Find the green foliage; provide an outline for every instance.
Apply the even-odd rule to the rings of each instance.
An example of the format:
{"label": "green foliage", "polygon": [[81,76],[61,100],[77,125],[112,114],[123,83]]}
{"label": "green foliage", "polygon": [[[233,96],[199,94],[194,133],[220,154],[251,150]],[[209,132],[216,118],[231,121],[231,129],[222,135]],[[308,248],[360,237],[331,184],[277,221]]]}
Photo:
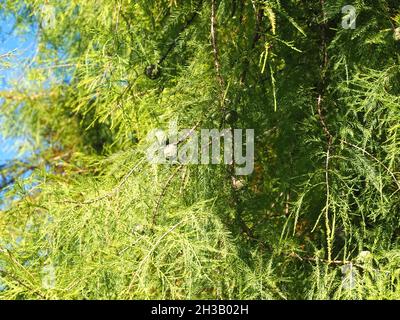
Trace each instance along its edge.
{"label": "green foliage", "polygon": [[[54,11],[42,8],[48,1],[14,0],[0,3],[1,14],[16,16],[16,29],[23,31],[35,24],[38,29],[38,51],[27,66],[24,78],[14,82],[11,89],[1,92],[2,134],[14,137],[25,137],[29,159],[0,168],[3,175],[14,178],[1,188],[0,215],[0,297],[7,299],[314,299],[399,299],[399,195],[400,183],[399,42],[396,35],[400,22],[397,0],[353,1],[357,11],[357,29],[343,29],[341,24],[343,1],[160,0],[132,1],[128,0],[87,2],[59,0],[49,1]],[[180,128],[211,128],[230,127],[225,121],[227,114],[237,114],[235,127],[256,129],[256,170],[251,176],[232,179],[229,165],[151,165],[145,157],[147,132],[155,128],[167,128],[169,120],[178,119]],[[54,267],[54,285],[43,285],[44,271]],[[1,65],[11,63],[0,56]],[[42,23],[51,19],[54,12],[54,23]]]}

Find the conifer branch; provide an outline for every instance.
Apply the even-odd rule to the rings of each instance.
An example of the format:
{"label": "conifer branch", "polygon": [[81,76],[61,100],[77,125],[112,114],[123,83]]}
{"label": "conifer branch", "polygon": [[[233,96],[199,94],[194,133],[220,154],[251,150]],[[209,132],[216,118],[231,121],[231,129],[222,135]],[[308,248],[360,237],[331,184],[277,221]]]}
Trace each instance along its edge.
{"label": "conifer branch", "polygon": [[0,276],[5,278],[6,277],[10,278],[11,280],[16,282],[21,286],[25,288],[30,293],[36,294],[38,296],[42,299],[44,300],[47,299],[46,296],[42,295],[37,289],[33,287],[28,285],[22,281],[12,274],[4,270],[0,270]]}
{"label": "conifer branch", "polygon": [[320,4],[322,13],[321,38],[321,49],[322,59],[320,69],[320,84],[319,89],[320,91],[317,102],[317,108],[318,116],[323,130],[326,136],[327,142],[326,152],[325,169],[326,200],[324,211],[325,217],[326,238],[328,255],[328,261],[331,261],[332,251],[332,246],[334,233],[331,229],[330,224],[329,210],[330,204],[330,192],[329,167],[330,163],[331,151],[333,141],[333,137],[330,133],[323,115],[322,106],[323,98],[325,93],[326,87],[326,74],[328,66],[328,58],[326,33],[327,31],[327,25],[325,9],[325,0],[320,0]]}
{"label": "conifer branch", "polygon": [[[363,269],[367,268],[365,266],[354,262],[349,260],[332,260],[320,258],[301,256],[296,253],[292,253],[288,255],[295,258],[296,258],[301,261],[304,261],[316,263],[322,262],[327,264],[330,265],[352,265],[359,268]],[[378,270],[374,269],[372,269],[376,271]]]}
{"label": "conifer branch", "polygon": [[157,220],[158,212],[162,204],[162,201],[165,196],[170,185],[172,181],[177,174],[183,167],[183,166],[184,165],[180,164],[169,177],[166,182],[158,199],[156,203],[156,205],[153,211],[152,218],[152,225],[155,226],[157,222]]}
{"label": "conifer branch", "polygon": [[397,186],[398,190],[397,188],[396,193],[399,189],[400,191],[400,183],[393,172],[380,160],[372,154],[363,148],[360,147],[354,144],[342,139],[339,140],[342,142],[342,143],[347,145],[360,151],[368,156],[384,168],[387,172],[390,175]]}
{"label": "conifer branch", "polygon": [[128,180],[131,175],[140,167],[145,160],[145,158],[142,158],[136,165],[132,167],[129,171],[112,191],[101,196],[91,199],[83,201],[64,200],[64,201],[57,203],[68,204],[85,205],[89,205],[99,201],[104,200],[110,198],[114,196],[118,193]]}
{"label": "conifer branch", "polygon": [[[339,13],[344,1],[211,0],[167,1],[138,1],[128,6],[119,1],[115,5],[83,3],[76,8],[54,3],[57,24],[38,27],[37,49],[22,82],[6,71],[5,79],[11,88],[1,90],[1,132],[18,140],[27,138],[35,142],[22,162],[14,161],[0,166],[0,245],[10,248],[13,258],[0,248],[0,297],[7,299],[160,299],[329,299],[400,298],[397,279],[400,262],[398,215],[400,188],[399,176],[400,132],[398,107],[399,83],[396,50],[400,44],[399,18],[394,0],[359,1],[355,4],[361,20],[355,30],[339,18],[350,19],[354,13],[351,6],[346,17]],[[256,129],[254,174],[247,177],[236,176],[236,168],[248,160],[248,152],[218,166],[186,166],[180,154],[169,166],[149,165],[143,151],[150,146],[143,140],[147,133],[171,119],[178,119],[195,126],[167,145],[178,149],[199,127]],[[36,4],[26,7],[12,0],[3,13],[15,15],[21,30],[30,30],[38,12],[49,3],[45,0],[28,0]],[[0,67],[21,69],[21,60],[15,55],[0,55]],[[268,107],[269,98],[276,97],[275,77],[281,78],[279,94],[284,107],[275,111]],[[43,275],[54,261],[55,289],[43,288]],[[172,150],[161,147],[156,152],[165,156]]]}
{"label": "conifer branch", "polygon": [[[0,275],[4,277],[8,277],[23,287],[29,291],[27,292],[33,293],[37,295],[43,299],[47,298],[39,292],[39,290],[30,285],[28,285],[24,282],[20,280],[17,276],[3,269],[0,269]],[[10,250],[0,248],[0,252],[8,255],[9,259],[19,268],[24,270],[29,275],[32,280],[33,276],[27,271],[25,269],[18,261],[13,255]]]}
{"label": "conifer branch", "polygon": [[177,45],[180,34],[186,30],[194,21],[197,16],[198,16],[198,12],[201,8],[203,1],[204,0],[199,0],[197,7],[192,15],[184,24],[180,29],[178,32],[178,34],[168,48],[164,54],[160,59],[157,65],[161,65],[176,46]]}
{"label": "conifer branch", "polygon": [[[261,37],[261,25],[263,20],[264,14],[264,8],[260,7],[257,11],[256,9],[256,24],[254,33],[252,41],[250,48],[251,48],[250,52],[256,47],[257,43]],[[245,83],[248,71],[248,69],[250,62],[250,57],[246,57],[246,59],[244,65],[243,71],[240,77],[240,83],[243,84]],[[272,45],[269,46],[272,47]]]}
{"label": "conifer branch", "polygon": [[217,28],[216,7],[216,0],[211,0],[211,41],[213,50],[214,60],[214,65],[216,73],[217,78],[221,88],[225,88],[225,81],[221,73],[221,67],[219,55],[219,51],[217,37]]}
{"label": "conifer branch", "polygon": [[138,276],[141,271],[142,268],[145,263],[150,257],[162,240],[182,224],[187,222],[187,219],[183,220],[182,220],[173,226],[162,235],[161,235],[151,248],[147,254],[140,262],[132,277],[131,281],[128,287],[128,291],[130,291],[134,283],[135,277],[136,276]]}

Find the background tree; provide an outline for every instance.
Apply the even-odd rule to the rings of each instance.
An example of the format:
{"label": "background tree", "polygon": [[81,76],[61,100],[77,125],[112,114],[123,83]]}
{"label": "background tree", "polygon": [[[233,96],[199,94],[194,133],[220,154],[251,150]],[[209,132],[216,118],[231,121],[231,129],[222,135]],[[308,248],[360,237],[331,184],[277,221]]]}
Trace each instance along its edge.
{"label": "background tree", "polygon": [[[0,1],[3,14],[16,16],[16,28],[38,27],[38,49],[23,80],[4,92],[1,108],[4,119],[4,133],[27,137],[32,151],[26,161],[8,166],[5,198],[10,203],[0,211],[1,275],[3,298],[94,298],[98,299],[179,298],[294,299],[399,298],[399,151],[399,36],[400,16],[396,0],[355,0],[352,4],[357,10],[357,29],[343,29],[341,8],[349,3],[340,0],[290,1],[205,0],[31,1]],[[254,128],[256,132],[256,170],[251,176],[241,178],[232,176],[232,166],[152,165],[145,160],[146,136],[152,128],[165,128],[172,119],[179,119],[179,128]],[[29,170],[31,174],[18,180],[20,170]]]}

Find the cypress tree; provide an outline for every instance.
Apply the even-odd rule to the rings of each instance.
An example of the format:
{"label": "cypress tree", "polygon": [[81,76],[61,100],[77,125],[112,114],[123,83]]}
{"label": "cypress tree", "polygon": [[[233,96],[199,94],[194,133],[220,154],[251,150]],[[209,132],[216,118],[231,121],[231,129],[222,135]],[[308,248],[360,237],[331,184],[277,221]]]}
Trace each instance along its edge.
{"label": "cypress tree", "polygon": [[[0,167],[0,297],[7,299],[375,299],[399,299],[400,252],[399,193],[400,186],[399,163],[400,144],[399,79],[400,14],[397,0],[354,0],[355,26],[341,9],[350,4],[343,0],[256,0],[127,0],[90,2],[59,0],[49,1],[12,0],[0,2],[1,15],[15,17],[15,30],[34,29],[37,35],[37,51],[24,70],[23,80],[17,79],[1,93],[2,134],[25,140],[23,160],[7,162]],[[234,165],[151,164],[146,157],[148,133],[155,128],[168,129],[169,123],[176,119],[180,128],[255,129],[255,168],[251,175],[239,177],[234,174]],[[10,68],[9,55],[1,55],[2,68]]]}

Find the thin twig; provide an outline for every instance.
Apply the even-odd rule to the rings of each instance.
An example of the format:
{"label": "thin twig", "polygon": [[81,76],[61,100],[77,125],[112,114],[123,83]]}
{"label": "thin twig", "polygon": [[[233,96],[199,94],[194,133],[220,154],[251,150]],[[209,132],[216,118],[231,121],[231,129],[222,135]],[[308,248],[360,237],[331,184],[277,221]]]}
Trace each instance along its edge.
{"label": "thin twig", "polygon": [[164,233],[155,243],[152,247],[147,254],[139,264],[136,270],[132,275],[132,279],[128,287],[128,291],[130,291],[133,285],[135,277],[135,275],[138,276],[145,262],[146,262],[157,247],[166,236],[172,232],[179,226],[183,223],[188,221],[188,219],[184,220],[183,220],[176,224]]}
{"label": "thin twig", "polygon": [[322,12],[323,18],[323,22],[321,26],[321,50],[322,56],[320,70],[321,77],[320,82],[320,91],[317,102],[317,111],[319,120],[327,140],[327,146],[325,166],[325,174],[326,196],[326,201],[324,210],[325,212],[325,220],[326,236],[328,255],[328,261],[331,261],[332,250],[333,234],[330,226],[329,207],[330,195],[330,191],[329,170],[331,150],[333,141],[333,138],[328,128],[327,124],[323,115],[322,107],[323,98],[326,87],[326,73],[328,66],[329,61],[327,49],[327,44],[326,33],[327,27],[326,20],[325,7],[324,9],[325,4],[324,0],[320,0],[320,4]]}
{"label": "thin twig", "polygon": [[131,168],[131,169],[124,177],[114,189],[110,192],[98,197],[88,200],[81,202],[83,201],[78,201],[66,200],[58,203],[66,204],[65,203],[77,204],[80,205],[85,205],[94,203],[105,199],[110,198],[119,192],[119,191],[126,182],[130,176],[134,173],[139,166],[144,162],[145,158],[142,158],[135,166]]}
{"label": "thin twig", "polygon": [[203,0],[200,0],[197,7],[195,12],[192,15],[180,29],[178,32],[178,34],[162,57],[160,59],[158,63],[158,65],[161,65],[176,46],[178,42],[179,36],[182,32],[186,30],[194,21],[198,14],[198,10],[200,10]]}
{"label": "thin twig", "polygon": [[214,58],[214,64],[218,81],[221,87],[224,88],[225,86],[225,81],[221,73],[221,66],[219,58],[219,51],[217,39],[217,28],[216,7],[216,0],[212,0],[211,3],[211,41],[213,50]]}
{"label": "thin twig", "polygon": [[[16,282],[27,289],[30,293],[31,292],[35,293],[43,299],[47,298],[39,292],[38,291],[38,290],[26,284],[20,280],[14,275],[9,272],[4,270],[0,270],[0,275],[9,277]],[[29,275],[32,280],[33,278],[32,274],[30,274],[28,270],[26,270],[12,254],[9,250],[5,249],[0,249],[0,253],[1,252],[8,255],[12,262],[18,267],[22,269]]]}
{"label": "thin twig", "polygon": [[158,214],[158,212],[161,206],[163,198],[165,197],[167,190],[171,183],[173,179],[183,166],[183,164],[180,164],[176,169],[169,177],[166,182],[158,199],[152,215],[152,220],[153,226],[155,226],[157,221],[156,221]]}
{"label": "thin twig", "polygon": [[42,295],[38,290],[29,286],[17,278],[17,277],[10,273],[6,271],[2,270],[0,270],[0,275],[3,277],[8,277],[22,286],[30,292],[28,293],[34,293],[36,294],[43,299],[47,299],[46,296]]}
{"label": "thin twig", "polygon": [[400,189],[400,183],[393,172],[380,160],[372,154],[370,153],[364,149],[356,145],[346,141],[347,140],[340,139],[341,142],[345,144],[358,150],[367,155],[383,167],[388,173],[392,178],[396,184],[398,188],[399,191]]}
{"label": "thin twig", "polygon": [[[264,10],[265,9],[261,8],[256,11],[256,24],[253,39],[252,38],[251,51],[255,48],[257,43],[261,37],[261,25],[264,15]],[[246,80],[248,71],[249,69],[250,58],[246,56],[246,59],[244,63],[244,66],[243,71],[240,77],[240,84],[244,84]],[[272,46],[271,44],[270,47]]]}

